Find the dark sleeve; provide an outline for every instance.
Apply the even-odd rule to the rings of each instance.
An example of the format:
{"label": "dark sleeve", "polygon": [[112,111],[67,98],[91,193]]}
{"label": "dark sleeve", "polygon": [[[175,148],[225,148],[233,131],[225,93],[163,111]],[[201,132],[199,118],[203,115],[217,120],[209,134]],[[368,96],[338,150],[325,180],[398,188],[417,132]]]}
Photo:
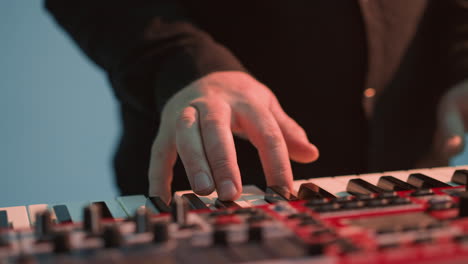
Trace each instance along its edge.
{"label": "dark sleeve", "polygon": [[209,35],[198,28],[184,15],[184,11],[176,0],[134,0],[130,1],[118,0],[46,0],[45,4],[56,20],[71,36],[86,54],[97,64],[106,71],[117,96],[121,103],[129,105],[139,111],[148,112],[160,111],[167,100],[180,89],[197,79],[211,72],[227,70],[236,70],[245,71],[239,61],[225,48],[214,40]]}

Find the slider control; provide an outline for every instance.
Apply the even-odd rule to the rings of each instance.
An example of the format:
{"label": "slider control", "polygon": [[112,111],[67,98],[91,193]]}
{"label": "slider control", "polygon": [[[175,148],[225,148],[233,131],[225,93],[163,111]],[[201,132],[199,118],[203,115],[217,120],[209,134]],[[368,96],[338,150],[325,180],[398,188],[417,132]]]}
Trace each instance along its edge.
{"label": "slider control", "polygon": [[264,230],[262,226],[258,225],[253,225],[248,227],[248,241],[251,242],[262,242],[264,234]]}
{"label": "slider control", "polygon": [[466,191],[462,192],[461,192],[459,196],[459,217],[468,217],[468,192]]}
{"label": "slider control", "polygon": [[67,253],[71,251],[72,249],[71,235],[69,231],[60,231],[62,232],[58,232],[54,233],[53,238],[54,253]]}
{"label": "slider control", "polygon": [[119,226],[115,225],[108,225],[110,226],[106,226],[103,232],[103,236],[104,244],[106,248],[116,248],[122,246],[124,242],[124,238],[119,228]]}
{"label": "slider control", "polygon": [[171,211],[172,221],[176,223],[180,226],[185,226],[187,223],[187,217],[189,209],[187,200],[180,197],[174,196],[173,203],[172,201],[171,207]]}
{"label": "slider control", "polygon": [[153,224],[153,243],[157,244],[165,242],[169,240],[169,235],[168,224],[164,222],[157,222]]}
{"label": "slider control", "polygon": [[86,206],[83,210],[83,228],[84,230],[92,235],[96,235],[100,233],[101,231],[101,209],[99,204],[92,204],[88,206]]}
{"label": "slider control", "polygon": [[213,232],[213,243],[214,245],[223,246],[227,246],[228,244],[228,234],[227,230],[223,229],[215,229]]}
{"label": "slider control", "polygon": [[46,240],[48,236],[52,233],[52,229],[53,223],[52,217],[50,211],[46,210],[47,211],[39,212],[36,214],[36,218],[35,227],[34,225],[35,230],[36,238],[40,240]]}
{"label": "slider control", "polygon": [[139,208],[138,208],[135,214],[135,232],[138,233],[144,233],[149,231],[151,222],[150,219],[150,215],[147,209],[143,207]]}

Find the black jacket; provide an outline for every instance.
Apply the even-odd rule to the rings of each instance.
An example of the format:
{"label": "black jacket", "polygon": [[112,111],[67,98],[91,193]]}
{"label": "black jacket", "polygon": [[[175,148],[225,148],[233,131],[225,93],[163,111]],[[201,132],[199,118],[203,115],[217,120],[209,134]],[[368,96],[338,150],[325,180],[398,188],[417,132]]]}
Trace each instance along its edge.
{"label": "black jacket", "polygon": [[[454,84],[466,78],[468,74],[468,1],[462,0],[406,0],[344,1],[340,0],[292,1],[242,0],[238,1],[142,0],[129,1],[119,0],[47,0],[46,5],[57,21],[71,36],[88,56],[106,71],[121,107],[123,134],[114,160],[118,184],[123,194],[147,193],[147,172],[151,145],[157,131],[161,109],[170,96],[191,82],[211,72],[227,70],[246,71],[265,84],[275,93],[286,112],[305,128],[311,141],[320,148],[321,156],[317,162],[307,165],[293,164],[294,178],[304,178],[410,168],[430,149],[435,125],[435,109],[441,94]],[[262,186],[265,182],[255,148],[245,141],[235,140],[243,182]],[[368,87],[376,88],[378,94],[373,98],[371,115],[367,118],[363,106],[363,90]],[[179,189],[189,189],[184,171],[178,161],[173,186]]]}

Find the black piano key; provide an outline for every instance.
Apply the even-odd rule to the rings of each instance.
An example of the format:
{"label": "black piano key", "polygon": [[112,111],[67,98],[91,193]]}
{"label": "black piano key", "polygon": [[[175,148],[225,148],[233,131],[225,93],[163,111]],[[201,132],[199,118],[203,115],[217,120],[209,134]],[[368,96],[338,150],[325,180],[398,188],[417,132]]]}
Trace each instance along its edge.
{"label": "black piano key", "polygon": [[105,202],[101,201],[99,202],[94,202],[91,204],[97,205],[100,211],[102,219],[103,218],[108,218],[112,219],[114,218],[110,210]]}
{"label": "black piano key", "polygon": [[414,173],[409,175],[407,182],[421,189],[433,188],[446,187],[451,187],[451,186],[445,183],[420,173]]}
{"label": "black piano key", "polygon": [[204,202],[193,193],[187,193],[182,195],[182,198],[186,200],[188,204],[191,209],[209,209]]}
{"label": "black piano key", "polygon": [[149,205],[149,204],[153,206],[160,213],[169,213],[171,212],[171,208],[158,196],[153,196],[148,198],[146,204]]}
{"label": "black piano key", "polygon": [[6,210],[1,210],[0,213],[0,228],[10,228],[10,224],[8,219],[8,215]]}
{"label": "black piano key", "polygon": [[270,203],[275,203],[279,201],[292,201],[297,200],[297,197],[290,192],[286,187],[280,186],[270,186],[266,188],[265,196],[265,200]]}
{"label": "black piano key", "polygon": [[385,190],[366,181],[362,179],[356,178],[357,179],[352,179],[348,181],[347,187],[346,191],[354,195],[360,195],[364,194],[365,195],[377,193],[381,193],[385,192]]}
{"label": "black piano key", "polygon": [[216,199],[215,203],[215,207],[219,209],[226,208],[242,208],[236,202],[232,201],[222,201],[218,199]]}
{"label": "black piano key", "polygon": [[452,176],[451,181],[458,184],[462,185],[466,185],[468,189],[468,183],[467,185],[468,179],[468,170],[464,170],[464,169],[462,170],[456,170]]}
{"label": "black piano key", "polygon": [[406,182],[392,176],[383,176],[379,178],[379,180],[377,186],[385,190],[396,191],[406,191],[419,189],[417,187],[410,184]]}
{"label": "black piano key", "polygon": [[54,211],[58,222],[61,223],[71,223],[72,221],[71,215],[70,214],[66,205],[56,205],[52,207]]}
{"label": "black piano key", "polygon": [[309,183],[305,183],[301,184],[298,194],[298,198],[302,200],[310,200],[320,198],[327,198],[332,199],[336,198],[336,196],[321,188],[317,185],[311,182],[307,182]]}

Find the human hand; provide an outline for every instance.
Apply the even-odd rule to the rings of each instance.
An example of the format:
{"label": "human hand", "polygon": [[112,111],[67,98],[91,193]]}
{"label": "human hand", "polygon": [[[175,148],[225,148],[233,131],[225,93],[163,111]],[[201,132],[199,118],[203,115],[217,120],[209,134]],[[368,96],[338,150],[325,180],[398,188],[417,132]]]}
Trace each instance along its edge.
{"label": "human hand", "polygon": [[233,200],[239,197],[242,189],[241,177],[236,156],[233,134],[245,137],[257,148],[268,185],[280,185],[292,189],[293,178],[289,158],[302,163],[308,163],[316,160],[319,154],[317,148],[308,141],[305,131],[291,118],[283,110],[274,94],[265,86],[245,72],[215,72],[197,80],[181,90],[170,99],[163,109],[159,131],[153,144],[149,172],[149,194],[159,196],[168,203],[171,198],[171,184],[173,176],[173,169],[178,153],[184,165],[189,181],[194,192],[200,195],[208,195],[216,189],[220,200]]}
{"label": "human hand", "polygon": [[463,151],[465,144],[465,137],[464,135],[468,127],[468,81],[465,81],[449,90],[440,100],[437,110],[437,128],[434,136],[432,150],[417,162],[416,167],[424,167],[447,166],[451,158],[452,158]]}
{"label": "human hand", "polygon": [[465,81],[454,87],[447,92],[442,99],[438,107],[438,125],[434,148],[439,152],[443,159],[449,160],[463,151],[465,144],[465,133],[468,127],[468,81]]}

